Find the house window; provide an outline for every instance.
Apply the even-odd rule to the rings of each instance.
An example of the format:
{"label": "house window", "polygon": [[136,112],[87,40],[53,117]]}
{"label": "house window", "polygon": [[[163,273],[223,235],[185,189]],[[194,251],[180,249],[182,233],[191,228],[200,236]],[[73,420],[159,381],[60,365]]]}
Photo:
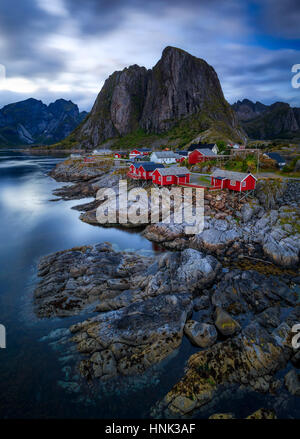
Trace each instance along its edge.
{"label": "house window", "polygon": [[243,181],[242,183],[242,187],[246,187],[246,181]]}
{"label": "house window", "polygon": [[166,179],[166,181],[171,182],[172,180],[172,176],[168,176]]}
{"label": "house window", "polygon": [[232,180],[231,179],[230,184],[231,186],[235,186],[236,185],[236,181]]}

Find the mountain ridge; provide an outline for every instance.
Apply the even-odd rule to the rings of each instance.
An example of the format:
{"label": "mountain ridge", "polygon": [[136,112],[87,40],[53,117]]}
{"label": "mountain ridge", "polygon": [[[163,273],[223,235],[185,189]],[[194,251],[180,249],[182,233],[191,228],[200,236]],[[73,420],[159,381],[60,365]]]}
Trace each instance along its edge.
{"label": "mountain ridge", "polygon": [[244,99],[233,104],[232,107],[236,114],[244,130],[250,138],[263,140],[268,139],[282,138],[283,139],[300,139],[300,108],[292,107],[287,103],[281,102],[276,102],[270,105],[266,105],[259,102],[255,103],[248,99]]}
{"label": "mountain ridge", "polygon": [[28,99],[14,103],[9,104],[0,109],[0,146],[7,146],[31,145],[42,144],[50,144],[61,140],[70,134],[82,121],[86,117],[88,113],[84,112],[79,112],[78,106],[72,102],[61,98],[47,105],[40,100],[33,98]]}

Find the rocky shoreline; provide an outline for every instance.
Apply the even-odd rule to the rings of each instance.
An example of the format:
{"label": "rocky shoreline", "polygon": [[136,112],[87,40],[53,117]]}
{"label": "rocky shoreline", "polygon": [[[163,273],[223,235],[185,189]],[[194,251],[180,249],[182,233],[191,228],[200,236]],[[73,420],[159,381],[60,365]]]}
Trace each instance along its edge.
{"label": "rocky shoreline", "polygon": [[[81,375],[87,382],[112,380],[117,377],[141,374],[172,354],[180,347],[184,336],[199,350],[189,360],[183,378],[152,408],[151,417],[178,417],[193,416],[211,403],[220,389],[233,384],[253,391],[279,395],[283,388],[293,398],[300,394],[299,352],[291,346],[292,326],[300,322],[299,289],[299,253],[300,249],[299,216],[300,182],[295,181],[270,183],[266,180],[259,183],[255,198],[248,201],[240,200],[233,195],[205,194],[205,230],[199,235],[185,235],[183,227],[161,223],[145,226],[143,236],[170,251],[151,257],[131,253],[115,251],[109,242],[62,251],[43,258],[39,265],[40,282],[34,295],[36,315],[46,318],[80,315],[89,310],[93,315],[71,326],[69,339],[81,356],[78,366]],[[77,199],[94,195],[99,188],[117,186],[120,176],[111,169],[85,173],[65,163],[58,165],[50,174],[59,181],[70,181],[74,184],[55,193],[66,199]],[[94,225],[97,200],[74,208],[83,212],[81,219]],[[278,378],[277,372],[289,368],[285,376]]]}

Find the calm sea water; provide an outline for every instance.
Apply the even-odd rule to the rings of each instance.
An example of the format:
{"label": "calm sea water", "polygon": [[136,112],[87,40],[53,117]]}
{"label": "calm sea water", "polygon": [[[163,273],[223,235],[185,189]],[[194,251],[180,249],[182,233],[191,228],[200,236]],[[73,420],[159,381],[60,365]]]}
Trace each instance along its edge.
{"label": "calm sea water", "polygon": [[[130,233],[117,229],[100,228],[83,223],[78,219],[79,213],[70,207],[81,202],[75,201],[49,201],[53,198],[52,191],[63,184],[56,182],[47,175],[48,171],[63,158],[44,156],[32,156],[13,151],[0,151],[0,210],[1,214],[0,231],[0,323],[6,326],[7,334],[7,349],[0,349],[0,418],[122,418],[149,417],[151,406],[168,392],[182,375],[187,358],[197,350],[185,338],[180,349],[158,367],[141,377],[124,378],[108,384],[91,389],[84,385],[74,392],[69,392],[68,383],[76,381],[76,360],[66,358],[64,351],[67,347],[57,345],[55,339],[46,338],[57,329],[67,328],[79,318],[51,319],[38,319],[33,312],[33,291],[37,281],[36,269],[39,258],[46,254],[80,245],[109,241],[118,248],[153,253],[152,244],[137,233]],[[256,394],[241,395],[231,391],[224,394],[215,407],[200,415],[205,417],[216,411],[235,411],[236,415],[245,416],[261,406],[266,406],[265,396]],[[286,415],[287,408],[282,410],[282,416]]]}
{"label": "calm sea water", "polygon": [[[56,328],[68,328],[73,322],[75,318],[55,319],[37,319],[33,311],[33,290],[37,281],[36,268],[39,258],[46,254],[80,245],[111,241],[118,249],[142,251],[149,254],[154,253],[151,243],[136,233],[131,233],[117,229],[96,227],[81,222],[78,218],[80,212],[70,209],[75,205],[89,200],[53,201],[52,191],[63,184],[56,182],[47,175],[50,169],[63,159],[49,156],[32,156],[13,151],[0,151],[0,210],[1,214],[0,233],[0,323],[6,326],[7,334],[7,349],[0,349],[0,417],[95,417],[99,418],[116,416],[125,417],[145,416],[151,404],[164,394],[183,372],[178,363],[164,387],[159,379],[167,372],[162,366],[152,380],[146,377],[133,379],[106,389],[99,389],[99,395],[93,395],[90,402],[79,393],[75,395],[67,392],[58,384],[66,378],[66,365],[60,361],[62,353],[53,349],[49,341],[40,341]],[[187,350],[193,349],[186,343]],[[145,401],[145,390],[148,395]]]}

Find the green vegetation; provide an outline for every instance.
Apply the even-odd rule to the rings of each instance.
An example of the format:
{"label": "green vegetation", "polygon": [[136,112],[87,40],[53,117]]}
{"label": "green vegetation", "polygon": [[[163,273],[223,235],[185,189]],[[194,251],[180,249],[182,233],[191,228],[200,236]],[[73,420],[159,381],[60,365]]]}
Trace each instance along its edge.
{"label": "green vegetation", "polygon": [[218,140],[216,143],[218,148],[219,152],[218,151],[219,154],[226,153],[228,149],[227,144],[226,142],[222,140]]}
{"label": "green vegetation", "polygon": [[153,135],[145,133],[145,131],[140,128],[131,133],[126,135],[122,137],[116,138],[112,147],[114,149],[131,149],[151,146],[154,141],[159,140],[159,136],[154,134]]}
{"label": "green vegetation", "polygon": [[257,167],[257,159],[256,155],[252,154],[249,154],[244,157],[240,157],[238,158],[234,156],[233,158],[228,160],[225,165],[225,169],[240,172],[255,172]]}
{"label": "green vegetation", "polygon": [[298,160],[300,160],[300,155],[295,156],[290,162],[286,164],[282,170],[282,175],[299,176],[300,176],[300,169],[297,169],[296,165]]}

